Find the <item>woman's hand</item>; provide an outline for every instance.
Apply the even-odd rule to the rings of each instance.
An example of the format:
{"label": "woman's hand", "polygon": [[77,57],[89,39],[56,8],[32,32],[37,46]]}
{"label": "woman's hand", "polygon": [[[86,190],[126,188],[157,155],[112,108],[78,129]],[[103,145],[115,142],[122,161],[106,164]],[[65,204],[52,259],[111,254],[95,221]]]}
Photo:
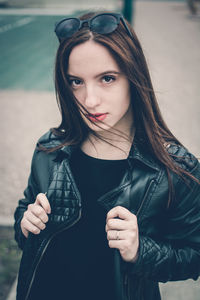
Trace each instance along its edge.
{"label": "woman's hand", "polygon": [[137,219],[136,215],[132,214],[130,211],[123,207],[117,206],[110,210],[107,215],[106,224],[106,229],[108,242],[110,248],[117,248],[120,252],[123,259],[128,262],[132,262],[136,261],[138,253],[139,243],[139,239]]}
{"label": "woman's hand", "polygon": [[41,193],[39,193],[36,198],[35,202],[33,204],[29,204],[27,209],[24,213],[24,215],[21,221],[21,227],[22,231],[26,238],[28,237],[28,233],[31,232],[34,234],[39,234],[41,230],[45,229],[46,225],[45,224],[48,220],[48,215],[51,211],[51,208],[48,200],[45,194]]}

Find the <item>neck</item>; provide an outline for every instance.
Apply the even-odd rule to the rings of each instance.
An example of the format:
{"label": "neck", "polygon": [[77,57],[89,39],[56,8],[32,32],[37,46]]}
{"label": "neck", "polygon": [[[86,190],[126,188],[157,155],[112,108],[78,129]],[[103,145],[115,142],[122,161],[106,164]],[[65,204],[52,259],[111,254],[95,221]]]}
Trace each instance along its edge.
{"label": "neck", "polygon": [[128,157],[133,140],[135,132],[135,127],[131,129],[129,129],[129,133],[130,134],[126,135],[120,132],[114,132],[108,131],[102,135],[100,133],[98,138],[97,136],[91,135],[82,143],[81,147],[82,151],[89,155],[90,156],[102,159],[116,160],[117,159],[125,159]]}

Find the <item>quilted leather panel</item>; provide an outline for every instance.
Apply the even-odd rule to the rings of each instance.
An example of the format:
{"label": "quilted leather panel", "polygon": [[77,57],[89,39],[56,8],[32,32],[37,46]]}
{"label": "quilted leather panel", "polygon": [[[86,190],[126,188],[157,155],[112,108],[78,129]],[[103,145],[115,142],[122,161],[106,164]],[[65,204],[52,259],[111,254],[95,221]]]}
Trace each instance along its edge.
{"label": "quilted leather panel", "polygon": [[79,200],[75,191],[75,189],[70,179],[65,167],[65,161],[55,163],[52,171],[52,175],[50,179],[50,183],[49,188],[47,193],[47,197],[49,200],[51,207],[51,213],[49,217],[49,223],[53,223],[58,225],[63,222],[68,221],[76,213],[80,206],[79,204]]}

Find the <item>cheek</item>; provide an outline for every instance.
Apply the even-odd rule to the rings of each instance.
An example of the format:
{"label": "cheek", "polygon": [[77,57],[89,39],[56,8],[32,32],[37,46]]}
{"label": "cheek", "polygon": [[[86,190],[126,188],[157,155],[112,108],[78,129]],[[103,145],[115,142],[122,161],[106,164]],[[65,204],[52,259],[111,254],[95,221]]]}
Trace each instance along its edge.
{"label": "cheek", "polygon": [[129,107],[131,103],[131,100],[129,91],[125,92],[124,90],[123,93],[122,91],[120,95],[119,93],[118,99],[120,100],[121,108],[124,108],[122,109],[127,110]]}
{"label": "cheek", "polygon": [[126,99],[127,106],[130,107],[131,103],[131,96],[130,87],[128,86],[125,97]]}
{"label": "cheek", "polygon": [[79,88],[79,89],[73,91],[73,94],[78,101],[78,103],[79,101],[82,105],[84,101],[84,93],[83,89]]}
{"label": "cheek", "polygon": [[128,82],[125,80],[124,80],[119,87],[116,94],[120,104],[124,107],[129,107],[131,100],[131,96],[129,82]]}

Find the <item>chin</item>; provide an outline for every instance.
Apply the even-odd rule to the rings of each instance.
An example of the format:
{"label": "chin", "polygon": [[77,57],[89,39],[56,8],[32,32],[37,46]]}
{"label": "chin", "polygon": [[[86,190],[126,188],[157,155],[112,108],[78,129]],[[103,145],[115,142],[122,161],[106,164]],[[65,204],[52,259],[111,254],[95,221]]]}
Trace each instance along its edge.
{"label": "chin", "polygon": [[86,125],[90,126],[88,127],[91,129],[96,132],[100,132],[107,131],[110,129],[112,128],[104,124],[100,124],[98,125],[102,127],[99,127],[94,124],[90,124],[92,123]]}
{"label": "chin", "polygon": [[97,126],[96,124],[89,121],[88,119],[84,118],[84,120],[89,128],[96,132],[106,131],[112,128],[112,126],[108,125],[103,122],[101,123],[102,122],[97,122]]}

